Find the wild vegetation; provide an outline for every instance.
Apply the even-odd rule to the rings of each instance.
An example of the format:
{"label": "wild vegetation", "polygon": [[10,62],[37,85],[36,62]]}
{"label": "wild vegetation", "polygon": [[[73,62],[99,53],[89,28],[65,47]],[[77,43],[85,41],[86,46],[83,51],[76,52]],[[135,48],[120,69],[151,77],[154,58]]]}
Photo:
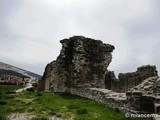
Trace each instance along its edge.
{"label": "wild vegetation", "polygon": [[130,118],[125,118],[124,114],[119,111],[118,109],[114,109],[107,106],[103,104],[97,103],[96,101],[84,98],[77,96],[66,94],[56,94],[49,92],[39,93],[32,91],[25,91],[20,93],[14,94],[10,94],[9,91],[14,90],[20,88],[19,86],[7,85],[0,85],[0,95],[1,93],[0,100],[0,114],[1,112],[0,118],[1,120],[5,120],[7,115],[11,114],[12,113],[29,113],[37,116],[32,118],[32,120],[46,120],[53,116],[59,117],[65,119],[69,118],[73,118],[75,120],[134,120]]}
{"label": "wild vegetation", "polygon": [[8,96],[10,92],[14,92],[15,90],[25,87],[21,85],[6,85],[0,84],[0,92],[1,98],[3,95],[7,95],[8,93]]}

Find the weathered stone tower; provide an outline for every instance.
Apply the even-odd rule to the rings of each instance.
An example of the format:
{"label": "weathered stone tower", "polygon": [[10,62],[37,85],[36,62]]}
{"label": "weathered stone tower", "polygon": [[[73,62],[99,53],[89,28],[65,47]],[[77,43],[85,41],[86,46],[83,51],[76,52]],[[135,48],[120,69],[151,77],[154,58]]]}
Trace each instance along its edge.
{"label": "weathered stone tower", "polygon": [[107,68],[112,58],[111,52],[114,50],[114,46],[107,44],[102,43],[102,41],[89,38],[86,38],[82,36],[75,36],[68,39],[64,39],[60,41],[62,44],[62,48],[59,56],[57,57],[56,61],[54,61],[47,65],[42,79],[44,80],[44,89],[47,90],[51,90],[54,92],[63,92],[67,91],[68,88],[77,87],[92,87],[105,88],[105,73],[108,71]]}

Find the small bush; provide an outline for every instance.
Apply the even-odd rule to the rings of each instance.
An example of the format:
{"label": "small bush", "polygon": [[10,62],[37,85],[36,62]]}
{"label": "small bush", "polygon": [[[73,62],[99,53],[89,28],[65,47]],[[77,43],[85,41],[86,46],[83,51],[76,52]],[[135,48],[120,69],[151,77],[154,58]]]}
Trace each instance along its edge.
{"label": "small bush", "polygon": [[121,111],[117,108],[115,108],[116,113],[119,113]]}
{"label": "small bush", "polygon": [[32,88],[28,88],[25,90],[32,92],[34,92],[34,89]]}
{"label": "small bush", "polygon": [[84,114],[88,113],[87,109],[84,108],[82,109],[77,110],[77,114],[81,115]]}

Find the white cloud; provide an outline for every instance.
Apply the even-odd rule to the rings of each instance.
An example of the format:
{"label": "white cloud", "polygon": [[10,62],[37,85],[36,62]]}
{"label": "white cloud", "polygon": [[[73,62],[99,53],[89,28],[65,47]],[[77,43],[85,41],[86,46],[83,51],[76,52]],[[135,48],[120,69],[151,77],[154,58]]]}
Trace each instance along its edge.
{"label": "white cloud", "polygon": [[[134,19],[144,18],[148,19],[150,15],[150,11],[154,8],[151,0],[96,0],[86,0],[88,1],[80,0],[25,0],[20,2],[15,0],[15,4],[19,4],[15,8],[11,9],[13,11],[7,19],[7,24],[9,30],[5,31],[5,35],[3,35],[8,42],[0,46],[1,51],[0,56],[4,56],[9,59],[13,59],[20,62],[34,64],[45,64],[51,61],[57,57],[60,51],[61,46],[59,42],[61,39],[75,35],[84,35],[84,36],[102,40],[104,42],[113,44],[116,48],[113,54],[113,61],[108,69],[115,70],[121,70],[123,69],[128,70],[128,67],[124,68],[125,64],[129,65],[132,58],[135,59],[132,54],[134,54],[132,43],[133,39],[131,39],[126,30],[129,29],[124,25],[127,23],[134,25]],[[141,63],[140,58],[139,61],[136,61],[135,64]],[[12,36],[17,36],[13,38]],[[2,34],[0,37],[2,38]]]}

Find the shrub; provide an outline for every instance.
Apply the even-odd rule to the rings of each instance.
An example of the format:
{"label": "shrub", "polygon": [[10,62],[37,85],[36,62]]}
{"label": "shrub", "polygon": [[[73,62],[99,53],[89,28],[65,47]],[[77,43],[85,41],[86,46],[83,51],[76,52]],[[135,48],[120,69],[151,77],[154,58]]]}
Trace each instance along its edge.
{"label": "shrub", "polygon": [[117,108],[115,108],[116,113],[119,113],[121,111]]}
{"label": "shrub", "polygon": [[25,90],[32,92],[34,92],[33,86],[32,88],[28,88]]}

